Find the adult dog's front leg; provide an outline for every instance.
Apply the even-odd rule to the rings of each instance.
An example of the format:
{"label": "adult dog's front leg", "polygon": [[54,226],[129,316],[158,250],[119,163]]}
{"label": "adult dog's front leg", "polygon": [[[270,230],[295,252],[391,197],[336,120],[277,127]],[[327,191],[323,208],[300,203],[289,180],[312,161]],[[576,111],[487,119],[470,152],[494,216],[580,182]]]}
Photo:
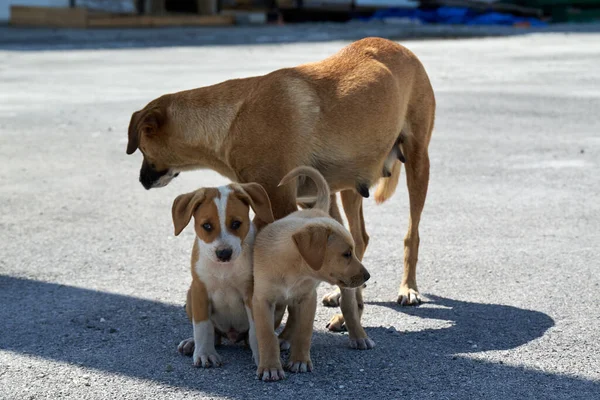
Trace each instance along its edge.
{"label": "adult dog's front leg", "polygon": [[[279,182],[273,183],[265,183],[258,180],[267,192],[270,200],[274,218],[277,220],[282,218],[296,211],[297,211],[296,196],[296,187],[289,184],[279,187],[277,186]],[[256,216],[253,221],[257,228],[259,230],[267,224]]]}
{"label": "adult dog's front leg", "polygon": [[[322,305],[329,307],[337,307],[340,305],[341,291],[338,286],[334,290],[326,294],[322,299]],[[341,215],[337,202],[337,197],[335,193],[330,196],[330,210],[329,215],[341,224],[344,225],[344,222]],[[343,321],[343,316],[342,321],[338,328],[337,322],[332,325],[332,320],[327,326],[336,326],[338,331],[342,329]]]}
{"label": "adult dog's front leg", "polygon": [[[337,315],[332,318],[326,327],[333,331],[341,331],[345,326],[349,333],[350,343],[351,347],[359,349],[369,349],[374,347],[374,342],[368,337],[361,324],[361,318],[364,307],[364,303],[362,295],[362,287],[354,289],[342,289],[340,302],[342,315]],[[358,258],[362,260],[369,241],[369,237],[366,232],[362,208],[362,197],[353,190],[346,190],[341,192],[341,196],[342,202],[352,236],[355,242],[355,251]]]}

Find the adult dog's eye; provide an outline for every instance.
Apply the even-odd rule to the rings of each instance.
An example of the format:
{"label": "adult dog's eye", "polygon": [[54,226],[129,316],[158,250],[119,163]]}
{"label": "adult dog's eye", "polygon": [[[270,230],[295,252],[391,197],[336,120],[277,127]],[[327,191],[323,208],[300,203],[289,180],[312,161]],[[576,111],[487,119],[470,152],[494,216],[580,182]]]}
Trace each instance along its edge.
{"label": "adult dog's eye", "polygon": [[231,226],[230,224],[232,230],[236,230],[240,228],[242,222],[235,220],[231,222]]}
{"label": "adult dog's eye", "polygon": [[209,223],[204,223],[202,226],[203,229],[208,232],[211,232],[213,228],[211,224]]}
{"label": "adult dog's eye", "polygon": [[352,256],[352,251],[350,250],[348,250],[342,254],[343,257],[347,259],[350,259]]}

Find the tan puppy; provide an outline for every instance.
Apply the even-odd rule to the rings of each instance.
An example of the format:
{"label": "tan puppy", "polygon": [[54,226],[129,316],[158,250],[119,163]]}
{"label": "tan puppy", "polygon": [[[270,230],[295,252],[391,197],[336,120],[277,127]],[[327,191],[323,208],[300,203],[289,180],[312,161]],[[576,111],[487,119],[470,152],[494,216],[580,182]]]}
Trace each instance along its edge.
{"label": "tan puppy", "polygon": [[[160,96],[132,116],[129,128],[128,155],[140,149],[144,156],[139,180],[147,189],[166,185],[181,171],[208,167],[239,183],[257,182],[264,186],[272,202],[274,217],[281,218],[297,210],[296,199],[314,195],[314,184],[309,180],[299,185],[277,186],[282,177],[296,166],[310,165],[322,173],[333,192],[339,192],[355,245],[357,258],[361,260],[369,241],[364,222],[361,196],[368,196],[370,187],[378,182],[375,200],[382,203],[394,193],[400,174],[401,161],[405,161],[410,204],[410,217],[404,243],[404,273],[397,299],[402,305],[419,303],[416,278],[416,269],[419,246],[419,224],[427,192],[429,177],[428,147],[434,123],[435,99],[426,71],[415,55],[399,44],[380,38],[367,38],[353,43],[323,61],[278,70],[263,76],[231,80],[216,85]],[[368,348],[367,335],[360,323],[363,304],[361,289],[342,289],[341,307],[350,338],[360,340],[358,348]],[[331,215],[342,221],[336,202],[332,200]],[[323,300],[330,305],[338,304],[339,292]],[[329,329],[338,329],[344,320],[336,317]],[[259,227],[265,222],[256,221]]]}
{"label": "tan puppy", "polygon": [[323,281],[346,288],[356,288],[369,279],[370,275],[356,256],[354,242],[349,232],[338,222],[329,216],[330,192],[326,181],[318,171],[309,167],[298,167],[285,176],[280,184],[284,184],[301,175],[309,176],[316,183],[317,197],[315,208],[295,212],[263,228],[257,236],[254,249],[254,289],[252,314],[254,318],[259,351],[258,378],[264,380],[278,380],[284,377],[280,356],[280,348],[274,330],[276,305],[287,305],[289,312],[288,323],[279,338],[290,341],[291,348],[287,368],[293,372],[311,371],[310,345],[316,308],[316,288]]}
{"label": "tan puppy", "polygon": [[[253,326],[249,321],[253,285],[252,276],[252,251],[257,229],[249,218],[249,206],[263,221],[270,222],[274,220],[267,192],[258,183],[242,184],[233,184],[216,188],[203,188],[177,197],[173,203],[172,214],[176,237],[187,226],[193,216],[195,221],[194,226],[197,237],[194,242],[191,260],[192,283],[187,295],[186,311],[193,324],[193,338],[182,341],[177,349],[184,354],[193,354],[193,365],[201,367],[221,366],[221,359],[215,349],[215,341],[224,336],[234,343],[245,338],[249,330],[253,330]],[[256,359],[256,347],[252,347]]]}

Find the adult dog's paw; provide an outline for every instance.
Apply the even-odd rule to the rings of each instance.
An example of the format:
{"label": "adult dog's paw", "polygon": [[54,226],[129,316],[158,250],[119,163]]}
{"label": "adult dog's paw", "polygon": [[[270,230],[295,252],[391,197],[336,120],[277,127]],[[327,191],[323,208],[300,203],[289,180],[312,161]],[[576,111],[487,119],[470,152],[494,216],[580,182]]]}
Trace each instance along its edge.
{"label": "adult dog's paw", "polygon": [[177,349],[182,355],[191,356],[194,352],[195,345],[194,343],[194,339],[192,338],[187,338],[189,339],[182,340],[179,344]]}
{"label": "adult dog's paw", "polygon": [[267,366],[259,366],[257,370],[257,379],[267,382],[268,381],[276,381],[285,379],[285,374],[282,367],[279,362],[279,365]]}
{"label": "adult dog's paw", "polygon": [[375,342],[371,339],[367,337],[366,338],[356,339],[349,339],[349,346],[354,349],[363,350],[373,349],[375,346]]}
{"label": "adult dog's paw", "polygon": [[345,323],[344,318],[342,314],[337,314],[332,317],[328,323],[327,322],[326,328],[334,332],[343,332],[347,330]]}
{"label": "adult dog's paw", "polygon": [[341,292],[338,286],[333,291],[327,294],[322,298],[322,302],[324,306],[331,307],[338,307],[340,304]]}
{"label": "adult dog's paw", "polygon": [[194,366],[199,367],[205,368],[214,367],[220,367],[222,364],[221,358],[216,351],[194,351],[193,360]]}
{"label": "adult dog's paw", "polygon": [[422,302],[421,297],[416,287],[412,288],[407,285],[402,285],[400,288],[398,297],[397,302],[402,306],[418,305]]}

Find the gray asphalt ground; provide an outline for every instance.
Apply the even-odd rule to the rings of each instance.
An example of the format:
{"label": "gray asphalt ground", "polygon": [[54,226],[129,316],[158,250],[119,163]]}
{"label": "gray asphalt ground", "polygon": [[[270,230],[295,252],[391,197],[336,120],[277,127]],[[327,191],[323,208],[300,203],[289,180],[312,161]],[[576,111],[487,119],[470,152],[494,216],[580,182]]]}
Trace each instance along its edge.
{"label": "gray asphalt ground", "polygon": [[364,260],[371,273],[363,322],[377,346],[373,351],[349,350],[346,335],[325,332],[325,323],[337,310],[318,306],[312,352],[315,371],[270,384],[256,381],[249,348],[224,345],[219,351],[227,363],[220,369],[201,370],[175,351],[178,341],[192,334],[182,306],[190,280],[189,257],[194,234],[190,228],[174,239],[170,216],[171,201],[179,194],[200,187],[227,183],[210,170],[183,174],[166,188],[145,191],[137,181],[141,155],[125,156],[126,131],[131,113],[158,95],[320,59],[340,49],[345,42],[229,46],[173,47],[124,46],[114,49],[76,49],[39,45],[34,49],[4,42],[0,47],[0,399],[156,399],[210,398],[511,399],[600,399],[600,285],[598,253],[600,236],[600,35],[555,33],[483,39],[403,42],[421,58],[430,75],[438,100],[437,122],[431,145],[432,180],[421,226],[421,249],[417,281],[429,300],[419,307],[401,308],[394,303],[401,276],[402,240],[407,225],[408,201],[403,184],[393,199],[380,207],[366,200],[366,222],[372,240]]}

